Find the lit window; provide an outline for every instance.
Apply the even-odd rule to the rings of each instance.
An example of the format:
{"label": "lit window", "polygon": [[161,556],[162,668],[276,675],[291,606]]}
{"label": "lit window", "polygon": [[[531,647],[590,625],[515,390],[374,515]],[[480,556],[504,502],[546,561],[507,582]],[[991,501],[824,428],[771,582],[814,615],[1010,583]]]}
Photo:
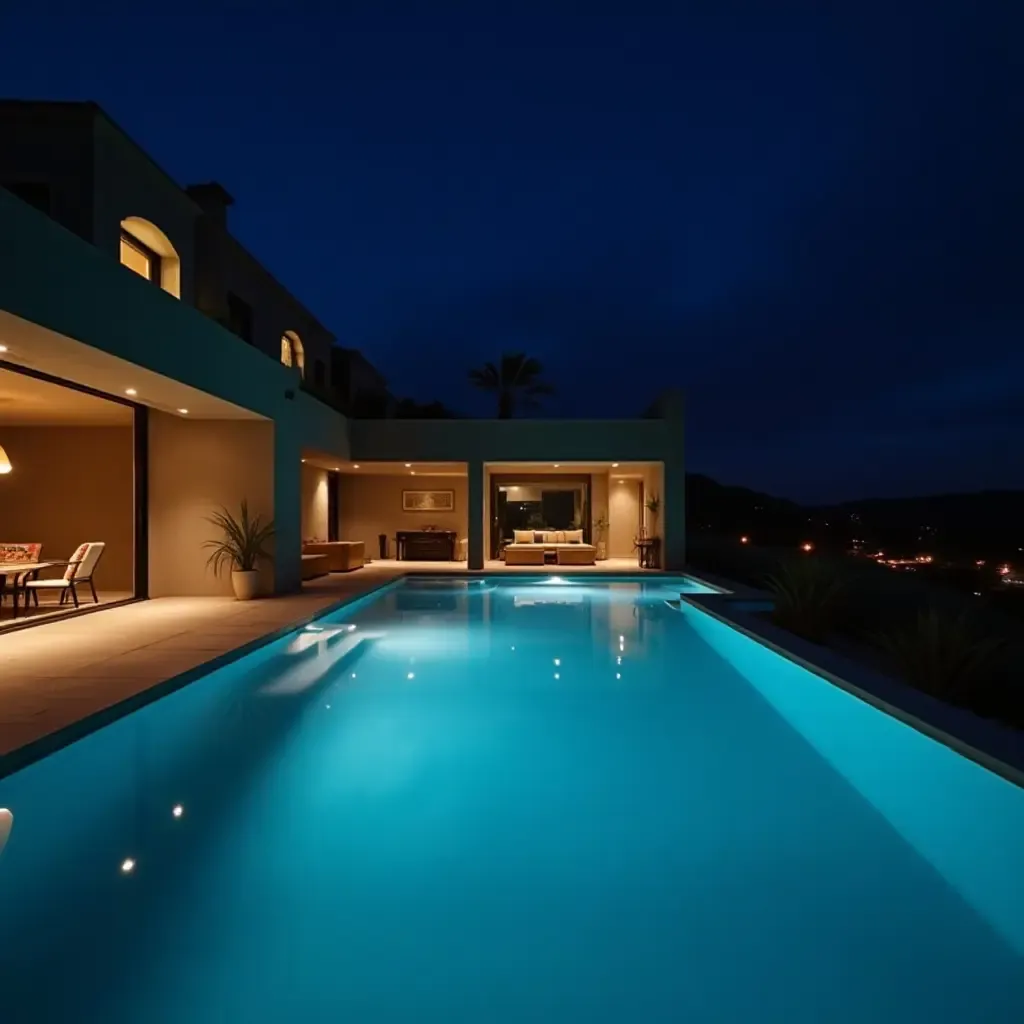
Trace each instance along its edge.
{"label": "lit window", "polygon": [[281,363],[288,367],[293,367],[298,369],[300,376],[304,376],[304,351],[303,346],[297,334],[291,330],[281,337]]}
{"label": "lit window", "polygon": [[120,238],[120,263],[148,280],[159,283],[160,258],[151,250],[137,239],[123,231]]}

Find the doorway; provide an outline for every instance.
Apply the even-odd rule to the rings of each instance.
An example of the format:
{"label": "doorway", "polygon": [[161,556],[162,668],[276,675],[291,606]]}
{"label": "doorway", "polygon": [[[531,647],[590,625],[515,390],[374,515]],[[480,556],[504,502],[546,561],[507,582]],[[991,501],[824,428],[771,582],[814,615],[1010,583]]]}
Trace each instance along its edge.
{"label": "doorway", "polygon": [[639,533],[642,519],[641,480],[633,478],[612,478],[610,482],[608,507],[609,511],[608,552],[610,558],[626,558],[632,556],[635,550],[635,541]]}

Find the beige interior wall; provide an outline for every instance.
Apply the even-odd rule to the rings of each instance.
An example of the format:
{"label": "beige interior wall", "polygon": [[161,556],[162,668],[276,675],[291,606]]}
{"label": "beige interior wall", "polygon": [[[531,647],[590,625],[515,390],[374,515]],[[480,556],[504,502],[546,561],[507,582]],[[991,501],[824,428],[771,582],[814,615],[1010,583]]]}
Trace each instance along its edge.
{"label": "beige interior wall", "polygon": [[495,553],[492,549],[491,520],[492,515],[491,508],[491,470],[485,465],[483,471],[483,533],[484,555],[485,561],[493,557]]}
{"label": "beige interior wall", "polygon": [[317,540],[326,541],[329,535],[328,524],[328,471],[308,464],[302,464],[301,469],[301,527],[303,540]]}
{"label": "beige interior wall", "polygon": [[[206,517],[223,505],[237,517],[242,498],[248,499],[250,515],[274,516],[274,428],[271,421],[198,420],[152,411],[149,422],[149,571],[151,596],[231,594],[230,576],[216,577],[206,566],[208,554],[203,542],[219,536]],[[269,561],[262,569],[262,590],[273,589],[273,565]]]}
{"label": "beige interior wall", "polygon": [[[378,557],[378,534],[384,533],[388,536],[390,557],[395,557],[394,538],[398,530],[422,530],[427,526],[456,531],[459,539],[467,537],[467,478],[454,476],[364,475],[353,473],[340,476],[339,497],[339,538],[343,540],[364,540],[368,557]],[[402,512],[402,490],[454,490],[454,508],[452,513],[426,512]]]}
{"label": "beige interior wall", "polygon": [[640,523],[640,481],[636,478],[625,478],[617,477],[613,474],[610,480],[608,496],[608,516],[610,523],[608,535],[608,557],[618,558],[629,557],[634,553],[634,541],[638,534]]}
{"label": "beige interior wall", "polygon": [[[593,523],[600,518],[609,519],[608,501],[609,479],[607,472],[591,474],[591,496],[592,508],[591,512],[592,540],[594,544],[598,543],[597,531],[593,529]],[[607,545],[608,535],[606,531],[605,540]]]}
{"label": "beige interior wall", "polygon": [[0,542],[42,542],[42,557],[66,561],[83,541],[103,541],[106,546],[94,577],[97,590],[132,592],[134,588],[134,470],[133,429],[129,426],[5,426],[0,429],[0,440],[14,468],[12,472],[0,477]]}
{"label": "beige interior wall", "polygon": [[[643,475],[644,483],[644,494],[645,506],[643,510],[643,521],[648,534],[659,536],[663,535],[663,527],[666,512],[663,481],[663,463],[657,463],[645,468]],[[655,495],[661,498],[661,507],[659,511],[657,521],[653,522],[650,512],[646,508],[646,500]]]}

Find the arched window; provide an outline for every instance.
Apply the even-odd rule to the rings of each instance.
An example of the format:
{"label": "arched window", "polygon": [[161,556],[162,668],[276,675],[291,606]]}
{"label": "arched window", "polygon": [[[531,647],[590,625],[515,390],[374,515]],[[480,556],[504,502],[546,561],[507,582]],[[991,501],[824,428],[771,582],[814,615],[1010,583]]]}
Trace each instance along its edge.
{"label": "arched window", "polygon": [[158,286],[179,299],[181,292],[181,272],[180,259],[174,247],[166,235],[150,221],[131,215],[120,222],[120,263]]}
{"label": "arched window", "polygon": [[293,367],[298,369],[300,376],[304,376],[304,349],[297,333],[293,331],[286,331],[281,338],[281,363],[288,367]]}

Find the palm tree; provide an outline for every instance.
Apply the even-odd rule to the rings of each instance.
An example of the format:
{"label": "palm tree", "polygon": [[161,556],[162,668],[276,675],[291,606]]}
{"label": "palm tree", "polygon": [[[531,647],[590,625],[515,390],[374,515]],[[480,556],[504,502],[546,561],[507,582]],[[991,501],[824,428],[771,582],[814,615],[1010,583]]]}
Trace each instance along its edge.
{"label": "palm tree", "polygon": [[540,404],[539,397],[552,394],[554,389],[542,379],[543,367],[539,361],[523,353],[503,354],[499,367],[490,362],[469,372],[469,378],[472,384],[479,389],[496,393],[498,397],[498,417],[503,419],[512,417],[518,407],[535,410]]}

